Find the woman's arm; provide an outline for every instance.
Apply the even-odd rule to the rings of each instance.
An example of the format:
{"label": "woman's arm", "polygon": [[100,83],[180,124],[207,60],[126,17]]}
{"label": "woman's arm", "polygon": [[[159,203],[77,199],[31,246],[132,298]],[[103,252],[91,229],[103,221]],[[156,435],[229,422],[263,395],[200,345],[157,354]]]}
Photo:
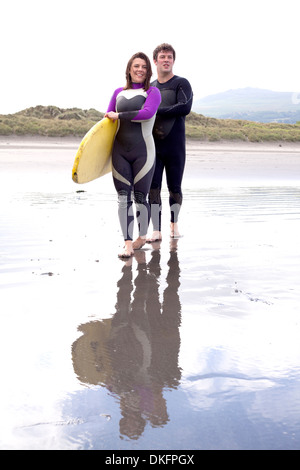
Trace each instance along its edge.
{"label": "woman's arm", "polygon": [[156,113],[159,105],[161,101],[161,97],[160,92],[156,87],[150,87],[147,93],[147,97],[144,104],[143,108],[139,110],[135,110],[126,112],[126,111],[118,113],[115,112],[116,108],[116,98],[118,94],[122,89],[116,90],[110,102],[107,112],[104,116],[113,120],[120,119],[136,121],[142,121],[151,119]]}

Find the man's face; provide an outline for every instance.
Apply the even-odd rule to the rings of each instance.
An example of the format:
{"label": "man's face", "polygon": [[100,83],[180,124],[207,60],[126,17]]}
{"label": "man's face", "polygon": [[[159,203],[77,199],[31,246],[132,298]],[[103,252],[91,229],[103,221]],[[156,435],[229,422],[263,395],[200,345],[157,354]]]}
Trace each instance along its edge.
{"label": "man's face", "polygon": [[162,51],[158,53],[157,60],[155,61],[154,62],[157,67],[159,72],[164,73],[168,73],[172,72],[172,70],[174,63],[173,53],[170,51]]}

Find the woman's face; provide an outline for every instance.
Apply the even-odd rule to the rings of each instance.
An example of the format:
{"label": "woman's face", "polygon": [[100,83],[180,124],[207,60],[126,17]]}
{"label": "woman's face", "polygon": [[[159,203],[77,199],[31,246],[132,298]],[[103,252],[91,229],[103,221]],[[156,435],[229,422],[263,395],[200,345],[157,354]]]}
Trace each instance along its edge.
{"label": "woman's face", "polygon": [[130,70],[130,73],[132,82],[137,83],[144,83],[144,82],[146,78],[147,70],[147,66],[146,61],[140,58],[137,58],[133,60]]}

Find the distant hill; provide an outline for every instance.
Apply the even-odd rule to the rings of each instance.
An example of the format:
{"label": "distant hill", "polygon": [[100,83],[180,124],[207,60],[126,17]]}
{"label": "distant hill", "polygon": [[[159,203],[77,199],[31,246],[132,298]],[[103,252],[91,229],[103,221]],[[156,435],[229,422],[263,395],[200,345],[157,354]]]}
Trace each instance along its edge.
{"label": "distant hill", "polygon": [[294,124],[300,120],[300,100],[297,94],[290,92],[276,92],[269,90],[248,87],[246,88],[231,90],[205,97],[194,102],[193,107],[193,111],[211,117],[222,119],[239,119],[251,121],[268,123],[271,122]]}

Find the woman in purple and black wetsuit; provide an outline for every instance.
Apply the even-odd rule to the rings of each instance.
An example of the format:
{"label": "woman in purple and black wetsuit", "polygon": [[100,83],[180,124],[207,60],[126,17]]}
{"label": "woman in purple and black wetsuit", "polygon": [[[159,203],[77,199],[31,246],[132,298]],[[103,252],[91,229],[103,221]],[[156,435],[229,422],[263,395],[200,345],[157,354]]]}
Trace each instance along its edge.
{"label": "woman in purple and black wetsuit", "polygon": [[[118,120],[118,127],[112,153],[113,179],[118,195],[119,211],[119,218],[125,242],[124,251],[118,255],[122,258],[132,257],[134,249],[140,249],[146,242],[146,238],[150,217],[150,208],[148,200],[148,195],[154,170],[155,158],[155,147],[152,132],[157,109],[161,101],[161,96],[158,88],[150,86],[150,81],[152,74],[151,64],[148,57],[140,52],[133,55],[127,64],[126,75],[126,86],[115,90],[109,104],[105,117],[114,120]],[[134,219],[132,205],[132,192],[133,192],[139,229],[139,236],[133,243],[133,231]]]}

